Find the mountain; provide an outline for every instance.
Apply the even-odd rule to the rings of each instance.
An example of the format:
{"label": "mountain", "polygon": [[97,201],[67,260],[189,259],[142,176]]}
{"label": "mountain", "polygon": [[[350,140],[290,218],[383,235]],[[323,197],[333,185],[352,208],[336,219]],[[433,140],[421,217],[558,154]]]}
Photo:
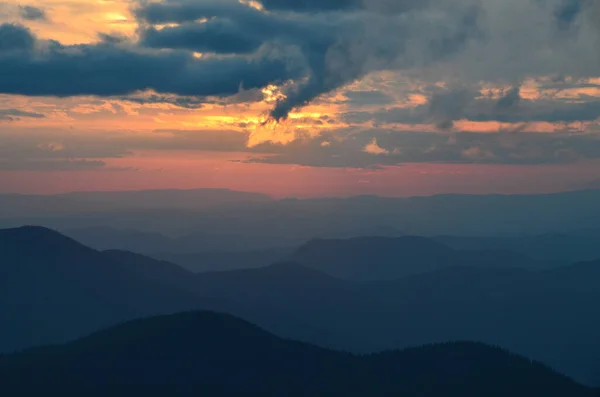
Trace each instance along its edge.
{"label": "mountain", "polygon": [[[160,207],[142,195],[140,199],[124,201],[129,204],[124,206],[111,199],[91,200],[79,196],[10,196],[10,204],[3,205],[5,196],[0,196],[0,227],[12,227],[27,224],[35,224],[59,230],[83,229],[93,227],[107,227],[125,230],[139,230],[177,237],[192,236],[193,248],[184,253],[194,253],[210,251],[254,251],[282,247],[297,247],[314,238],[344,238],[366,236],[397,237],[401,235],[440,236],[521,236],[560,232],[570,234],[575,230],[594,229],[600,222],[600,190],[537,195],[448,195],[425,197],[397,198],[365,196],[359,197],[299,200],[295,199],[237,202],[225,205],[210,201],[210,206],[204,206],[202,199],[177,207],[178,200],[163,200]],[[133,250],[134,247],[115,246],[98,248]],[[168,250],[157,250],[156,252],[182,253]],[[139,252],[147,254],[156,253],[144,250]],[[556,259],[552,256],[538,259]],[[45,203],[51,197],[52,202]]]}
{"label": "mountain", "polygon": [[170,190],[113,191],[95,192],[77,192],[59,195],[58,197],[74,200],[80,202],[109,204],[116,207],[145,208],[145,209],[160,208],[197,209],[248,203],[264,203],[273,200],[268,196],[263,194],[237,191],[226,189],[209,189],[175,190]]}
{"label": "mountain", "polygon": [[[0,353],[35,346],[65,342],[102,328],[141,316],[173,313],[193,309],[208,309],[230,312],[256,321],[270,330],[292,336],[301,336],[306,340],[327,343],[331,340],[327,331],[321,331],[316,326],[297,321],[282,310],[275,314],[269,310],[265,300],[247,299],[238,291],[267,291],[260,286],[277,288],[285,279],[288,286],[297,285],[296,297],[307,290],[314,275],[305,281],[298,272],[291,272],[286,276],[288,269],[275,270],[272,274],[270,269],[259,270],[260,277],[239,278],[236,272],[225,278],[217,273],[196,278],[194,274],[174,264],[125,251],[112,251],[98,252],[54,231],[39,227],[24,227],[15,229],[0,230],[0,311],[3,325],[0,329]],[[278,299],[288,296],[280,289]],[[230,302],[227,297],[236,298],[238,302]],[[256,288],[242,287],[245,282]],[[273,290],[270,296],[277,296]],[[259,280],[265,275],[265,281]]]}
{"label": "mountain", "polygon": [[[292,249],[273,249],[252,251],[248,252],[246,246],[248,239],[244,235],[232,234],[228,235],[211,233],[197,233],[185,234],[175,237],[168,237],[158,232],[143,232],[135,230],[106,227],[89,227],[63,230],[62,233],[89,247],[99,250],[118,250],[135,252],[179,263],[195,271],[225,270],[229,267],[236,268],[236,264],[242,257],[246,257],[257,262],[264,266],[282,258],[286,254],[290,253]],[[256,266],[248,266],[237,264],[237,268],[252,267]],[[146,217],[152,217],[152,213],[146,213]],[[273,260],[265,262],[268,258]]]}
{"label": "mountain", "polygon": [[464,252],[456,251],[436,241],[427,238],[406,236],[397,238],[373,237],[366,237],[343,240],[312,240],[298,249],[289,259],[339,278],[357,281],[367,281],[395,279],[414,274],[430,272],[442,268],[462,266],[500,267],[509,267],[529,269],[541,269],[559,265],[555,263],[537,261],[520,254],[504,251],[470,251]]}
{"label": "mountain", "polygon": [[112,250],[101,253],[106,257],[127,267],[128,271],[138,279],[171,286],[176,288],[189,290],[193,288],[193,273],[179,266],[166,261],[160,261],[138,254],[126,251]]}
{"label": "mountain", "polygon": [[150,257],[175,263],[195,273],[223,271],[264,267],[279,262],[285,258],[289,257],[297,248],[274,248],[265,250],[251,251],[211,251],[187,254],[168,252],[158,253],[149,253]]}
{"label": "mountain", "polygon": [[585,232],[557,233],[549,233],[541,235],[516,237],[476,237],[442,236],[434,237],[434,240],[458,250],[504,250],[521,253],[539,260],[552,261],[573,262],[600,259],[600,234],[592,231]]}
{"label": "mountain", "polygon": [[37,227],[24,227],[16,229],[0,230],[0,312],[4,326],[0,327],[0,351],[8,351],[25,347],[67,341],[98,329],[140,316],[171,313],[178,311],[206,307],[207,301],[187,292],[182,288],[165,281],[165,276],[185,272],[172,265],[152,268],[126,264],[112,257],[86,247],[54,231]]}
{"label": "mountain", "polygon": [[[376,283],[362,286],[353,296],[360,295],[360,305],[355,305],[352,311],[343,312],[348,298],[328,302],[326,307],[321,306],[320,325],[326,329],[344,328],[346,333],[338,335],[339,347],[350,346],[365,351],[404,347],[453,340],[473,340],[499,346],[536,359],[587,384],[600,385],[600,344],[597,337],[600,332],[600,292],[597,287],[600,283],[600,261],[539,272],[505,268],[476,268],[470,267],[442,269],[432,273],[417,275],[396,281]],[[361,341],[363,346],[354,343]]]}
{"label": "mountain", "polygon": [[44,216],[60,214],[73,214],[99,211],[135,209],[179,209],[198,210],[224,206],[257,203],[265,203],[272,200],[269,196],[256,193],[241,192],[224,189],[198,189],[194,190],[153,190],[131,191],[78,192],[54,195],[32,195],[6,194],[0,195],[0,216],[14,217],[19,216]]}
{"label": "mountain", "polygon": [[226,296],[232,300],[256,303],[261,305],[278,306],[285,310],[292,310],[297,303],[309,304],[308,303],[318,304],[329,297],[338,296],[343,292],[350,292],[352,285],[308,267],[292,263],[284,262],[262,268],[197,274],[194,278],[198,289],[209,296]]}
{"label": "mountain", "polygon": [[19,354],[0,358],[0,393],[5,396],[28,395],[68,395],[119,396],[143,395],[198,396],[264,396],[268,395],[293,396],[344,396],[353,395],[429,397],[522,397],[592,397],[594,392],[543,366],[500,349],[473,343],[451,343],[366,356],[356,356],[279,338],[251,324],[231,316],[209,312],[191,312],[132,321],[65,345],[32,350]]}
{"label": "mountain", "polygon": [[359,283],[341,280],[303,264],[285,262],[263,268],[195,275],[173,264],[126,252],[112,251],[100,253],[48,229],[27,227],[0,231],[0,311],[3,325],[0,329],[0,351],[67,341],[101,328],[141,316],[171,313],[199,308],[228,312],[247,319],[279,335],[337,349],[362,353],[457,340],[470,340],[502,347],[545,363],[585,384],[600,385],[600,305],[600,262],[588,262],[542,271],[533,271],[505,266],[467,266],[447,267],[394,280]]}
{"label": "mountain", "polygon": [[[600,289],[600,262],[589,262],[550,270],[534,271],[508,267],[451,267],[390,281],[352,283],[334,278],[309,267],[290,263],[271,266],[267,268],[196,275],[197,288],[208,296],[234,302],[241,302],[255,310],[245,317],[282,335],[333,348],[357,352],[369,352],[456,340],[472,340],[500,346],[541,361],[587,384],[600,385],[600,344],[597,337],[600,332]],[[288,320],[295,320],[293,327]]]}
{"label": "mountain", "polygon": [[61,232],[71,238],[89,247],[99,250],[120,250],[143,253],[154,250],[161,251],[169,251],[173,249],[176,244],[175,240],[159,233],[143,232],[132,230],[123,230],[114,228],[102,227],[91,227],[89,228],[65,230]]}

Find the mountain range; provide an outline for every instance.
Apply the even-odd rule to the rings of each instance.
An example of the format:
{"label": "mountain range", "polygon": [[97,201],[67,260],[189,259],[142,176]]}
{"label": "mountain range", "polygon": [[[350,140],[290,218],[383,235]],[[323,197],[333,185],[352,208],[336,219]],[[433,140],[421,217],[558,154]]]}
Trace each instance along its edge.
{"label": "mountain range", "polygon": [[[370,196],[340,198],[275,200],[241,192],[208,191],[94,192],[55,196],[34,196],[0,195],[0,227],[15,227],[27,224],[40,225],[64,232],[78,240],[79,231],[91,228],[106,228],[164,235],[169,239],[188,241],[184,252],[155,245],[154,237],[148,240],[148,244],[140,244],[138,236],[132,236],[133,243],[127,247],[125,238],[122,246],[104,244],[103,238],[111,239],[110,235],[99,235],[83,243],[97,249],[120,249],[138,251],[145,254],[196,254],[211,251],[259,251],[276,248],[297,247],[312,239],[340,239],[367,236],[398,237],[402,235],[437,236],[526,238],[558,233],[588,240],[585,256],[577,253],[585,251],[576,245],[570,246],[573,239],[552,239],[560,245],[547,252],[564,253],[561,257],[549,256],[537,257],[534,253],[544,254],[544,250],[522,252],[512,248],[529,244],[513,244],[510,249],[541,260],[591,260],[599,257],[600,233],[594,230],[600,222],[600,190],[577,191],[542,195],[489,195],[485,196],[449,195],[427,197],[393,198]],[[477,249],[507,250],[505,245],[477,247]]]}
{"label": "mountain range", "polygon": [[[186,310],[207,309],[227,312],[247,319],[279,335],[336,349],[364,353],[458,340],[481,342],[502,347],[542,362],[586,384],[600,385],[600,308],[597,304],[600,300],[600,262],[585,262],[544,270],[520,269],[509,264],[505,266],[441,265],[436,269],[396,279],[362,282],[342,280],[305,264],[286,262],[256,269],[194,274],[170,263],[123,251],[98,252],[48,229],[32,227],[0,231],[0,311],[9,326],[0,327],[0,350],[7,351],[71,340],[99,329],[141,316],[175,313]],[[348,240],[347,245],[359,246],[354,240]]]}
{"label": "mountain range", "polygon": [[425,273],[448,267],[470,266],[475,267],[511,267],[532,270],[537,270],[561,266],[559,262],[551,261],[538,261],[521,254],[508,251],[492,250],[470,251],[458,251],[429,238],[406,236],[397,238],[375,237],[364,237],[348,239],[324,240],[313,240],[302,246],[287,260],[310,267],[339,278],[358,281],[392,280],[414,274]]}
{"label": "mountain range", "polygon": [[33,349],[17,354],[0,357],[0,393],[4,396],[39,395],[129,396],[136,395],[185,396],[332,396],[491,397],[592,397],[597,393],[539,364],[499,349],[475,343],[449,343],[365,356],[357,356],[280,338],[238,318],[211,312],[189,312],[180,314],[131,321],[64,345]]}
{"label": "mountain range", "polygon": [[203,308],[208,303],[178,287],[170,287],[163,278],[164,270],[158,266],[153,269],[138,269],[135,263],[125,266],[106,255],[86,247],[66,237],[47,229],[35,227],[26,227],[12,230],[0,230],[0,311],[3,325],[0,329],[0,352],[19,348],[67,341],[98,329],[140,316]]}

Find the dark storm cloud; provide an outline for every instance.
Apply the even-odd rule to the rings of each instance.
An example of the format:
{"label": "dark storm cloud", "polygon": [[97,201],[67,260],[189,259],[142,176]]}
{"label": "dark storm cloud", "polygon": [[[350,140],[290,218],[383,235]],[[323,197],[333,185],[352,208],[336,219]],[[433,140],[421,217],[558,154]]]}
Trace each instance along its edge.
{"label": "dark storm cloud", "polygon": [[362,4],[362,0],[263,0],[261,2],[267,10],[281,10],[301,12],[328,11],[337,10],[360,9]]}
{"label": "dark storm cloud", "polygon": [[[371,72],[391,68],[408,68],[437,61],[457,53],[471,39],[481,37],[478,22],[481,11],[476,7],[467,7],[450,11],[440,19],[420,21],[399,17],[390,17],[375,13],[356,12],[327,14],[271,14],[262,12],[234,1],[167,1],[145,5],[136,11],[137,17],[151,24],[178,23],[182,25],[159,30],[149,27],[142,34],[142,42],[152,47],[171,48],[183,48],[196,51],[210,51],[218,53],[252,52],[266,43],[275,43],[284,47],[285,51],[296,55],[295,62],[302,65],[306,74],[301,81],[286,87],[286,98],[278,103],[270,114],[275,120],[285,119],[292,109],[303,106],[320,95],[334,90]],[[421,30],[426,32],[423,50],[411,57],[404,49],[411,39],[422,38]],[[201,23],[191,22],[202,18],[209,19]],[[435,23],[430,30],[427,24]]]}
{"label": "dark storm cloud", "polygon": [[20,6],[19,10],[22,18],[26,20],[35,21],[42,21],[47,19],[46,13],[43,9],[36,7],[27,5],[25,6]]}
{"label": "dark storm cloud", "polygon": [[[308,81],[291,87],[286,93],[287,98],[277,104],[271,115],[275,120],[284,119],[292,109],[304,106],[319,96],[342,87],[348,83],[361,78],[371,72],[393,68],[406,69],[437,62],[456,54],[471,40],[475,40],[481,37],[478,22],[479,13],[477,7],[459,11],[458,20],[461,22],[450,30],[443,29],[438,32],[430,32],[418,57],[411,54],[407,49],[411,41],[418,37],[421,27],[414,26],[414,22],[403,19],[382,20],[376,17],[366,23],[374,30],[355,36],[355,31],[363,29],[362,22],[352,21],[343,24],[338,33],[325,47],[317,46],[305,55],[310,71]],[[382,39],[384,31],[393,32],[394,38]],[[457,16],[453,16],[452,20],[456,21]]]}
{"label": "dark storm cloud", "polygon": [[[225,99],[243,90],[256,90],[270,84],[280,85],[286,97],[276,104],[269,115],[275,119],[285,119],[291,110],[304,106],[318,97],[343,87],[374,71],[393,70],[428,81],[447,81],[449,77],[467,87],[482,81],[513,83],[535,75],[561,75],[582,78],[596,75],[600,65],[600,54],[597,50],[598,30],[594,2],[585,0],[455,0],[451,2],[440,0],[266,0],[262,3],[269,12],[261,11],[235,0],[165,0],[139,3],[134,11],[139,24],[140,41],[105,35],[94,45],[64,46],[56,42],[38,40],[26,29],[13,25],[0,25],[0,92],[13,94],[67,96],[79,95],[118,96],[151,89],[160,95],[171,94],[201,98],[212,96]],[[526,118],[523,109],[533,106],[522,100],[517,88],[490,109],[492,103],[457,92],[433,96],[426,107],[382,117],[427,120],[442,129],[451,129],[454,121],[465,115],[481,120],[496,113],[508,120]],[[579,28],[564,32],[560,24]],[[206,53],[202,58],[193,57],[192,51]]]}
{"label": "dark storm cloud", "polygon": [[521,91],[519,86],[510,89],[496,102],[496,107],[504,110],[513,109],[518,106],[521,101]]}
{"label": "dark storm cloud", "polygon": [[239,53],[251,53],[257,50],[265,41],[264,37],[256,37],[248,32],[244,32],[239,26],[228,20],[212,20],[202,24],[190,23],[175,27],[168,27],[158,30],[154,28],[150,28],[142,32],[141,43],[147,47],[156,48],[186,49],[201,52],[208,52],[234,54]]}
{"label": "dark storm cloud", "polygon": [[[30,31],[22,26],[14,24],[2,24],[0,27],[0,57],[2,57],[4,52],[21,51],[32,51],[35,44],[35,38]],[[0,69],[0,73],[4,71]]]}
{"label": "dark storm cloud", "polygon": [[[426,7],[432,0],[309,0],[264,0],[260,2],[267,11],[287,11],[301,13],[343,12],[362,11],[371,11],[395,14]],[[239,1],[233,0],[223,0],[218,3],[209,1],[183,0],[167,0],[160,3],[149,3],[138,9],[137,15],[150,23],[178,22],[190,21],[205,17],[211,17],[222,16],[225,8],[236,10],[241,13],[244,6],[240,6]],[[207,13],[213,15],[206,15],[209,8],[213,11]],[[223,6],[218,6],[220,2]]]}
{"label": "dark storm cloud", "polygon": [[168,0],[161,2],[143,3],[133,11],[137,18],[142,21],[151,24],[180,23],[195,21],[204,18],[230,18],[235,19],[255,17],[260,13],[256,10],[235,0],[204,0],[200,1],[192,0]]}
{"label": "dark storm cloud", "polygon": [[308,12],[339,11],[344,11],[365,10],[389,13],[401,13],[416,8],[424,8],[430,0],[396,0],[392,1],[388,0],[264,0],[260,2],[267,10],[278,11]]}
{"label": "dark storm cloud", "polygon": [[98,36],[99,40],[103,43],[116,45],[117,44],[125,43],[129,40],[126,36],[116,33],[108,34],[110,33],[99,33]]}
{"label": "dark storm cloud", "polygon": [[474,98],[474,93],[466,89],[459,89],[455,90],[451,90],[437,94],[431,97],[427,106],[426,113],[428,119],[436,124],[439,129],[448,129],[453,127],[453,122],[460,119],[465,109]]}
{"label": "dark storm cloud", "polygon": [[559,4],[556,9],[554,14],[560,29],[568,29],[576,20],[582,12],[583,10],[585,0],[561,0]]}
{"label": "dark storm cloud", "polygon": [[239,57],[221,58],[209,57],[198,59],[188,52],[148,52],[125,46],[103,43],[92,45],[64,46],[54,42],[44,42],[45,48],[39,51],[34,50],[35,39],[27,29],[13,25],[1,25],[0,30],[0,92],[11,94],[56,96],[61,97],[80,95],[112,96],[129,94],[140,90],[153,89],[158,92],[195,96],[228,96],[238,93],[241,86],[251,89],[282,81],[297,75],[283,60],[272,57],[268,54],[257,54],[252,57]]}

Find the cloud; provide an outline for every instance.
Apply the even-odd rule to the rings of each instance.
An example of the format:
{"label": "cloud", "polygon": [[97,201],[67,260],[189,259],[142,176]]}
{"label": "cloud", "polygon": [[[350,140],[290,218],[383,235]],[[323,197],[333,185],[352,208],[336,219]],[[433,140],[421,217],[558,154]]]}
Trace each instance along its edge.
{"label": "cloud", "polygon": [[[32,51],[35,43],[35,38],[29,30],[22,26],[14,24],[2,24],[0,27],[0,57],[9,56],[11,52]],[[2,54],[4,53],[9,53],[6,55]]]}
{"label": "cloud", "polygon": [[[284,87],[285,98],[277,103],[270,115],[276,120],[285,119],[291,110],[305,105],[320,95],[330,92],[371,72],[388,69],[411,67],[415,64],[426,64],[456,53],[471,39],[478,35],[478,8],[472,7],[453,11],[434,19],[426,15],[417,15],[413,18],[405,18],[399,15],[393,17],[380,13],[366,12],[290,14],[280,13],[266,13],[235,1],[167,1],[160,3],[150,3],[136,10],[137,17],[151,24],[177,23],[181,25],[159,29],[148,27],[142,34],[142,44],[155,48],[175,48],[218,53],[249,53],[267,44],[277,45],[286,56],[302,67],[305,75]],[[275,1],[264,4],[269,9],[303,9],[320,10],[357,8],[342,2],[303,2],[297,3]],[[423,39],[422,54],[407,54],[404,48],[412,40]]]}
{"label": "cloud", "polygon": [[175,27],[166,27],[159,30],[152,27],[142,31],[141,44],[148,47],[155,48],[185,49],[200,52],[211,52],[219,54],[249,54],[259,49],[267,38],[251,34],[230,20],[215,19],[202,23],[189,23]]}
{"label": "cloud", "polygon": [[167,95],[160,95],[156,94],[142,95],[138,94],[136,95],[132,95],[119,98],[120,100],[134,103],[142,105],[151,104],[168,104],[187,109],[197,109],[202,108],[207,101],[206,98],[190,97]]}
{"label": "cloud", "polygon": [[561,0],[554,12],[555,17],[560,29],[567,29],[571,27],[574,22],[575,22],[582,12],[584,7],[584,2],[587,0]]}
{"label": "cloud", "polygon": [[469,112],[474,103],[484,106],[480,98],[468,98],[472,86],[486,81],[515,87],[497,108],[480,112],[483,118],[494,112],[510,118],[532,104],[520,100],[519,84],[525,79],[537,76],[571,76],[576,79],[594,76],[600,66],[599,40],[600,8],[595,2],[584,0],[420,0],[263,0],[261,9],[256,2],[232,0],[161,0],[139,2],[134,11],[139,27],[139,41],[106,35],[96,44],[69,46],[36,38],[29,30],[16,25],[0,25],[0,93],[25,95],[72,96],[80,95],[121,96],[151,90],[160,95],[227,98],[238,93],[241,87],[248,90],[260,89],[272,84],[278,85],[285,96],[276,103],[269,116],[277,120],[285,119],[291,111],[376,72],[392,70],[428,83],[445,81],[457,89],[431,97],[428,107],[402,116],[429,120],[441,129],[451,129],[457,117]]}
{"label": "cloud", "polygon": [[35,164],[76,159],[92,161],[105,161],[110,158],[122,158],[141,151],[187,151],[231,153],[231,158],[253,163],[284,164],[318,167],[366,168],[373,169],[410,163],[465,163],[530,165],[543,164],[561,164],[596,159],[600,159],[600,137],[593,134],[575,133],[568,131],[553,134],[524,132],[519,130],[508,130],[496,133],[483,133],[420,131],[401,131],[382,128],[345,128],[326,131],[317,136],[299,135],[299,138],[285,145],[265,142],[248,148],[250,134],[237,131],[201,130],[157,130],[152,134],[123,131],[108,133],[100,131],[80,131],[74,134],[72,130],[34,129],[23,130],[10,127],[0,131],[0,160],[7,164],[21,164],[25,162]]}
{"label": "cloud", "polygon": [[17,109],[0,109],[0,120],[6,120],[11,121],[16,120],[22,118],[45,118],[45,115],[39,113],[29,112]]}
{"label": "cloud", "polygon": [[397,0],[393,1],[387,0],[262,0],[261,3],[267,10],[278,11],[311,12],[336,11],[348,11],[365,10],[386,13],[401,13],[412,9],[425,7],[430,1],[428,0]]}
{"label": "cloud", "polygon": [[350,106],[357,107],[361,107],[367,105],[389,105],[394,102],[394,98],[391,96],[383,92],[375,90],[360,90],[356,91],[347,91],[342,94],[347,98],[343,103]]}
{"label": "cloud", "polygon": [[60,171],[86,171],[104,168],[107,164],[102,161],[91,161],[83,159],[55,160],[42,160],[36,159],[34,160],[28,159],[8,161],[0,159],[0,171],[41,171],[45,172]]}
{"label": "cloud", "polygon": [[27,5],[23,6],[20,6],[20,14],[23,19],[30,21],[43,21],[47,20],[46,12],[42,9],[34,6]]}
{"label": "cloud", "polygon": [[[413,75],[434,80],[444,80],[453,75],[467,85],[480,81],[515,82],[530,76],[559,74],[583,76],[592,76],[600,65],[600,58],[595,50],[599,32],[592,22],[581,18],[592,5],[586,0],[510,0],[503,2],[492,0],[423,1],[357,0],[310,1],[268,0],[262,2],[269,14],[235,1],[168,1],[150,3],[137,10],[138,17],[150,24],[176,23],[181,25],[158,30],[151,27],[147,30],[145,42],[152,47],[175,48],[222,53],[250,53],[268,42],[283,45],[287,53],[292,45],[298,48],[293,61],[304,66],[305,78],[283,87],[287,98],[280,101],[270,115],[276,119],[285,119],[291,110],[303,106],[321,95],[335,90],[372,72],[382,70],[405,70]],[[435,123],[442,128],[452,128],[452,118],[432,111],[431,117],[440,119]],[[580,28],[574,35],[562,33],[577,23]],[[206,18],[201,24],[193,21]],[[579,56],[584,62],[574,62]]]}
{"label": "cloud", "polygon": [[513,109],[517,107],[521,101],[520,87],[517,86],[510,89],[496,102],[496,107],[503,110]]}
{"label": "cloud", "polygon": [[374,155],[385,155],[389,154],[389,151],[380,147],[377,142],[376,138],[373,138],[373,139],[370,143],[365,146],[363,150],[367,153]]}
{"label": "cloud", "polygon": [[[284,60],[275,58],[267,51],[248,57],[232,57],[224,58],[210,57],[198,59],[189,53],[176,51],[164,52],[147,52],[133,47],[104,43],[93,45],[64,46],[56,42],[40,42],[25,28],[13,25],[0,25],[0,93],[63,97],[81,95],[95,95],[102,96],[125,95],[148,89],[161,93],[170,93],[187,96],[228,96],[237,94],[242,86],[248,89],[256,88],[297,76]],[[43,51],[34,49],[35,45],[43,46]]]}
{"label": "cloud", "polygon": [[114,132],[104,132],[80,131],[76,134],[69,130],[43,129],[12,129],[0,130],[0,159],[15,161],[22,159],[95,159],[122,158],[130,155],[135,151],[145,150],[170,151],[242,152],[251,150],[247,147],[249,133],[227,130],[185,130],[167,129],[157,130],[152,133]]}
{"label": "cloud", "polygon": [[435,124],[439,130],[451,129],[457,120],[467,120],[481,122],[494,121],[508,123],[527,123],[534,122],[567,123],[579,121],[594,121],[600,118],[600,98],[583,98],[576,100],[553,97],[545,97],[538,99],[522,99],[520,86],[507,89],[498,100],[482,94],[477,87],[461,88],[436,89],[430,96],[426,104],[413,107],[393,107],[372,112],[360,111],[347,112],[341,116],[345,122],[362,124],[369,122],[376,125],[395,124]]}
{"label": "cloud", "polygon": [[394,166],[409,163],[464,163],[532,165],[547,164],[561,164],[600,158],[600,139],[592,135],[573,135],[569,133],[547,134],[516,132],[507,131],[491,134],[457,132],[452,134],[435,132],[406,132],[381,129],[368,129],[362,130],[351,129],[336,131],[315,139],[301,139],[284,146],[280,145],[264,144],[254,149],[268,155],[253,156],[247,161],[272,164],[291,164],[318,167],[374,168],[386,166]]}
{"label": "cloud", "polygon": [[260,3],[268,10],[280,10],[302,12],[328,11],[337,10],[345,10],[362,8],[362,0],[264,0]]}

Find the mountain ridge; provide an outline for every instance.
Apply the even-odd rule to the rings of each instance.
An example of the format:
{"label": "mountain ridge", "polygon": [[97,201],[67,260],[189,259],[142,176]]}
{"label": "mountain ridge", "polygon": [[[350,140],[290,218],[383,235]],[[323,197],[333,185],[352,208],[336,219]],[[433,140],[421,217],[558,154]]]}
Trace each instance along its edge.
{"label": "mountain ridge", "polygon": [[[144,394],[189,396],[201,394],[213,396],[306,395],[344,396],[349,394],[379,396],[409,395],[413,397],[438,396],[480,397],[530,396],[561,397],[593,397],[593,391],[539,364],[497,348],[477,343],[460,342],[441,344],[365,356],[333,351],[275,336],[250,323],[232,316],[213,312],[187,312],[178,314],[134,320],[91,335],[65,345],[30,350],[23,353],[0,357],[0,390],[9,397],[17,393],[90,393],[95,396],[129,395],[135,392]],[[28,381],[32,375],[36,378],[35,382]]]}

